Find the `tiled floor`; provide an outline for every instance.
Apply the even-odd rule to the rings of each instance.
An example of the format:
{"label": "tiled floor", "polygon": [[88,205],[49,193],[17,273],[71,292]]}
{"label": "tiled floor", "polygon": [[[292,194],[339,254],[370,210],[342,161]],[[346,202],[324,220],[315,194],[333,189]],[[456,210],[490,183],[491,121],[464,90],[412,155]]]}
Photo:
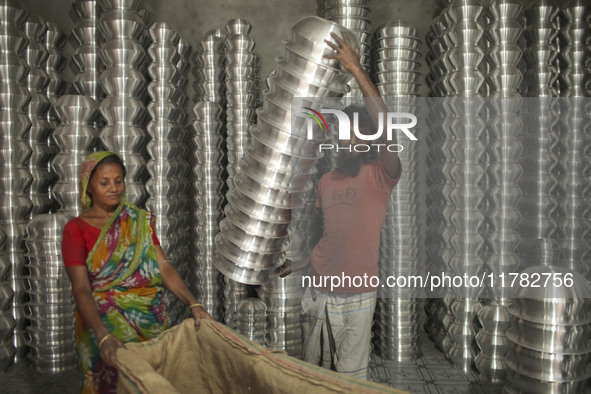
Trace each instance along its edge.
{"label": "tiled floor", "polygon": [[[422,345],[423,357],[413,362],[400,363],[383,360],[373,354],[371,364],[371,378],[375,381],[413,393],[428,394],[462,394],[466,393],[485,394],[501,393],[502,386],[480,384],[475,376],[471,373],[467,374],[453,367],[435,348],[432,342],[425,338]],[[56,375],[48,375],[40,374],[31,369],[26,361],[12,365],[6,372],[0,374],[0,392],[15,394],[41,393],[46,394],[68,394],[79,393],[79,375],[77,371]]]}
{"label": "tiled floor", "polygon": [[370,376],[374,381],[413,393],[422,394],[493,394],[502,392],[502,385],[494,385],[479,382],[477,377],[470,373],[466,373],[459,369],[454,368],[435,347],[434,343],[423,337],[422,346],[423,356],[415,361],[402,363],[391,361],[383,360],[374,354],[371,359],[370,370]]}

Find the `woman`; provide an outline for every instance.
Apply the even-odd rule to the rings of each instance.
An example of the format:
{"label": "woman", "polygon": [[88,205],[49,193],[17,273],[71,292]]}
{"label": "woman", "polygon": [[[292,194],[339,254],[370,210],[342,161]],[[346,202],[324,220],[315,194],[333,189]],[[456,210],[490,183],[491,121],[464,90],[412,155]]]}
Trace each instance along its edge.
{"label": "woman", "polygon": [[82,214],[68,222],[64,229],[62,247],[62,253],[67,272],[70,279],[77,308],[76,319],[76,334],[78,354],[83,376],[82,393],[115,392],[117,384],[116,351],[127,342],[143,341],[156,336],[169,326],[163,303],[163,287],[170,291],[190,308],[198,330],[201,318],[211,318],[192,295],[174,268],[167,260],[154,232],[150,212],[137,208],[125,199],[125,168],[121,159],[114,152],[97,152],[88,156],[80,169],[79,180]]}

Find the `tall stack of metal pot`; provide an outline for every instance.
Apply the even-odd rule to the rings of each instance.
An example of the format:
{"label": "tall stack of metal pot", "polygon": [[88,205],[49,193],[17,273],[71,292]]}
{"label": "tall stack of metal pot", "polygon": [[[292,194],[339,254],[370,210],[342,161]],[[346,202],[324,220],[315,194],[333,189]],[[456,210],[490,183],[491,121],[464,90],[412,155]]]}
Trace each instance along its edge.
{"label": "tall stack of metal pot", "polygon": [[[369,71],[370,61],[371,39],[369,15],[370,9],[368,6],[369,0],[323,0],[322,5],[323,6],[322,13],[324,18],[340,25],[348,29],[357,39],[359,46],[360,62],[368,72]],[[357,85],[356,81],[350,81],[351,91],[343,97],[362,97],[362,93]]]}
{"label": "tall stack of metal pot", "polygon": [[[59,124],[59,119],[54,109],[54,106],[58,98],[62,96],[66,91],[68,84],[65,79],[64,72],[67,62],[63,50],[65,43],[66,45],[67,38],[56,24],[47,22],[46,24],[48,28],[46,38],[46,44],[49,55],[46,68],[50,81],[47,91],[47,96],[51,105],[47,115],[47,119],[52,129],[55,129]],[[49,144],[54,152],[54,155],[58,153],[59,149],[50,137]],[[52,210],[56,209],[56,202],[52,200]],[[50,197],[51,195],[51,186],[50,188]]]}
{"label": "tall stack of metal pot", "polygon": [[[240,161],[243,156],[250,138],[249,128],[256,123],[256,109],[258,90],[259,57],[253,52],[255,42],[249,34],[252,27],[249,21],[242,19],[232,19],[225,25],[226,35],[225,59],[227,134],[226,140],[227,166],[227,188],[232,187],[232,180],[234,176],[240,169]],[[224,276],[224,288],[223,292],[225,316],[225,322],[232,327],[235,323],[235,316],[238,302],[248,296],[247,286]]]}
{"label": "tall stack of metal pot", "polygon": [[10,310],[14,293],[10,284],[9,275],[11,267],[11,263],[5,251],[5,246],[7,237],[5,232],[0,227],[0,339],[0,371],[5,371],[13,362],[16,354],[16,350],[12,340],[12,336],[16,325],[16,321],[13,316]]}
{"label": "tall stack of metal pot", "polygon": [[52,190],[52,196],[59,204],[59,211],[72,216],[78,216],[82,213],[80,205],[80,194],[78,182],[78,176],[80,167],[87,155],[92,152],[98,143],[98,134],[94,124],[96,119],[99,115],[98,109],[99,103],[87,96],[77,95],[64,95],[57,100],[54,109],[61,122],[52,134],[52,138],[60,151],[51,161],[52,171],[59,177]]}
{"label": "tall stack of metal pot", "polygon": [[140,11],[143,7],[143,1],[130,2],[115,0],[98,0],[103,9],[98,26],[103,39],[99,52],[101,59],[105,65],[105,70],[100,73],[100,83],[107,96],[100,104],[100,111],[107,123],[98,134],[101,142],[107,149],[119,153],[127,168],[126,187],[126,196],[129,201],[141,207],[143,206],[148,196],[145,188],[146,174],[146,145],[149,138],[142,126],[146,115],[144,100],[146,93],[146,81],[139,65],[146,60],[146,53],[139,40],[145,27]]}
{"label": "tall stack of metal pot", "polygon": [[28,140],[32,150],[32,154],[29,160],[28,166],[33,177],[33,181],[29,193],[30,197],[33,203],[32,218],[39,214],[50,212],[51,204],[49,196],[49,189],[54,180],[49,168],[48,164],[55,152],[48,143],[52,128],[47,118],[51,104],[47,96],[47,90],[50,80],[46,67],[49,55],[45,43],[47,27],[40,19],[29,18],[25,24],[25,33],[29,42],[26,51],[26,59],[29,66],[29,74],[27,80],[27,86],[31,95],[31,100],[28,107],[28,113],[31,124],[28,136]]}
{"label": "tall stack of metal pot", "polygon": [[[418,144],[409,141],[398,154],[403,165],[405,182],[398,184],[393,191],[381,236],[380,249],[380,275],[384,281],[387,276],[401,276],[409,274],[417,274],[417,262],[421,260],[420,252],[422,244],[419,217],[419,206],[416,202],[420,200],[419,189],[419,157]],[[391,22],[379,27],[375,32],[374,71],[373,76],[390,112],[400,112],[417,113],[414,98],[418,95],[421,73],[417,71],[420,65],[421,45],[418,30],[414,25],[400,20]],[[402,361],[412,360],[421,356],[420,334],[422,307],[422,300],[407,289],[389,289],[385,292],[383,288],[378,290],[379,295],[374,318],[374,344],[376,352],[384,359]]]}
{"label": "tall stack of metal pot", "polygon": [[560,246],[556,240],[561,238],[556,219],[560,214],[559,202],[563,193],[558,180],[565,171],[559,160],[560,152],[564,151],[560,138],[558,123],[560,118],[558,100],[551,97],[558,96],[558,17],[559,8],[553,0],[538,0],[530,3],[524,11],[527,23],[524,33],[527,44],[524,54],[526,62],[525,82],[527,86],[527,96],[540,98],[524,102],[525,123],[530,127],[524,127],[521,138],[523,149],[520,162],[524,172],[519,181],[522,193],[519,205],[522,218],[519,225],[521,240],[518,252],[520,259],[527,267],[533,264],[558,265]]}
{"label": "tall stack of metal pot", "polygon": [[544,392],[579,393],[585,392],[591,378],[589,364],[591,357],[591,285],[580,273],[565,268],[552,266],[534,266],[522,272],[532,278],[537,274],[543,277],[550,276],[557,284],[559,280],[564,285],[535,288],[531,286],[518,288],[514,304],[510,308],[510,329],[506,332],[509,339],[509,352],[505,358],[507,376],[509,383],[504,388],[505,393],[517,392],[531,394]]}
{"label": "tall stack of metal pot", "polygon": [[588,153],[591,146],[590,126],[588,120],[589,107],[585,98],[590,96],[590,81],[591,71],[588,66],[591,53],[589,18],[591,7],[587,1],[573,0],[561,3],[560,50],[559,56],[560,64],[560,96],[565,97],[561,111],[561,142],[564,152],[559,160],[565,171],[561,179],[564,200],[569,202],[565,204],[559,223],[561,232],[559,241],[562,247],[562,265],[581,272],[590,277],[589,261],[591,260],[591,223],[583,216],[591,212],[591,202],[588,197],[591,189],[587,174],[591,171],[591,160]]}
{"label": "tall stack of metal pot", "polygon": [[[523,76],[518,66],[522,56],[521,42],[523,27],[521,23],[522,7],[520,3],[514,0],[494,0],[485,11],[490,23],[487,25],[486,35],[489,45],[486,58],[490,68],[486,76],[489,97],[496,97],[488,102],[487,188],[486,197],[488,201],[486,214],[487,228],[486,238],[488,251],[485,263],[488,271],[497,274],[516,272],[519,264],[517,251],[520,241],[518,228],[521,217],[518,205],[521,194],[519,183],[522,171],[520,160],[523,147],[520,139],[523,126],[520,113],[522,102],[519,98]],[[495,298],[484,300],[486,308],[499,310],[478,315],[482,328],[475,337],[479,352],[476,357],[475,363],[482,380],[500,382],[505,380],[503,358],[507,350],[505,333],[496,316],[501,316],[508,303],[506,297],[498,291]],[[496,318],[491,321],[485,320],[489,314]]]}
{"label": "tall stack of metal pot", "polygon": [[105,95],[100,85],[99,78],[100,74],[104,68],[101,60],[98,55],[100,43],[99,42],[100,34],[98,30],[99,17],[101,9],[97,0],[77,0],[72,5],[70,9],[69,15],[74,23],[70,35],[70,42],[74,50],[70,63],[70,67],[74,75],[74,79],[72,83],[73,92],[90,97],[99,102]]}
{"label": "tall stack of metal pot", "polygon": [[226,86],[224,74],[224,51],[225,39],[212,34],[207,34],[204,38],[197,42],[195,51],[193,72],[195,79],[194,86],[195,94],[194,103],[207,101],[217,103],[223,106],[225,105],[225,86]]}
{"label": "tall stack of metal pot", "polygon": [[302,285],[302,272],[294,272],[284,278],[278,278],[263,284],[257,288],[257,292],[260,299],[264,302],[267,307],[267,326],[264,344],[271,349],[285,350],[290,356],[298,358],[301,357],[303,338],[301,328],[301,300],[303,296],[304,289]]}
{"label": "tall stack of metal pot", "polygon": [[255,298],[247,298],[238,303],[235,323],[237,332],[245,336],[250,340],[261,344],[265,344],[265,337],[267,322],[267,309],[265,304],[262,300]]}
{"label": "tall stack of metal pot", "polygon": [[[302,194],[313,186],[307,181],[315,171],[314,165],[318,156],[317,145],[325,138],[321,132],[314,133],[311,140],[306,138],[307,118],[290,110],[293,97],[317,97],[335,96],[345,90],[345,83],[350,77],[341,72],[334,60],[325,59],[322,55],[333,52],[323,41],[330,38],[330,32],[339,32],[342,28],[335,24],[317,17],[309,17],[301,20],[293,26],[291,38],[286,44],[283,58],[277,59],[276,73],[271,79],[271,90],[265,94],[263,108],[257,111],[258,118],[256,127],[252,129],[250,142],[241,165],[241,171],[234,177],[233,187],[227,194],[228,202],[220,233],[216,238],[216,256],[214,263],[223,274],[235,280],[250,284],[259,284],[275,278],[285,262],[285,246],[292,209],[303,204]],[[357,38],[345,31],[355,47]],[[304,105],[315,105],[319,100],[304,102]]]}
{"label": "tall stack of metal pot", "polygon": [[[152,43],[148,48],[149,64],[148,72],[152,80],[147,87],[151,101],[147,108],[152,118],[147,128],[150,141],[147,145],[149,160],[146,166],[149,176],[146,186],[149,196],[145,206],[154,212],[156,219],[156,230],[167,257],[184,278],[188,272],[187,262],[189,258],[188,237],[190,222],[187,214],[189,202],[187,196],[189,184],[183,181],[188,175],[188,166],[186,162],[189,150],[185,142],[186,132],[183,128],[183,120],[186,116],[181,105],[182,92],[177,86],[181,73],[176,67],[181,57],[176,48],[180,38],[174,27],[164,23],[154,23],[149,30]],[[175,322],[179,320],[186,309],[176,301],[172,294],[167,293],[165,300],[170,319]]]}
{"label": "tall stack of metal pot", "polygon": [[26,240],[28,262],[27,266],[29,273],[27,279],[29,287],[27,291],[29,299],[26,305],[26,315],[31,324],[27,328],[27,344],[30,349],[29,357],[35,370],[42,373],[62,373],[76,368],[78,364],[75,347],[75,317],[71,283],[66,273],[61,254],[61,241],[63,228],[71,216],[61,213],[54,214],[41,214],[34,217],[27,226],[28,236]]}
{"label": "tall stack of metal pot", "polygon": [[224,186],[222,161],[223,155],[221,148],[223,138],[220,132],[223,126],[222,117],[223,110],[219,104],[212,102],[198,102],[194,108],[196,118],[193,124],[194,131],[193,142],[196,148],[194,154],[195,164],[193,170],[195,193],[194,197],[195,215],[193,223],[193,230],[194,238],[192,243],[196,264],[194,268],[196,279],[196,286],[198,298],[205,308],[216,320],[220,320],[221,314],[220,273],[215,268],[213,264],[215,257],[215,237],[219,230],[220,221],[223,213],[222,209],[224,201],[222,190]]}
{"label": "tall stack of metal pot", "polygon": [[23,30],[27,14],[16,1],[7,0],[0,2],[0,144],[2,155],[0,166],[0,189],[1,199],[0,226],[6,234],[6,251],[8,258],[12,263],[9,282],[14,292],[11,308],[11,312],[17,323],[13,335],[8,334],[4,337],[12,342],[16,349],[16,361],[25,355],[27,349],[24,339],[26,320],[24,313],[24,306],[26,282],[23,277],[26,251],[24,241],[26,234],[26,226],[33,208],[33,204],[29,196],[29,192],[33,179],[27,165],[32,151],[27,139],[31,123],[25,110],[31,98],[27,86],[28,67],[25,59],[27,44],[27,39]]}

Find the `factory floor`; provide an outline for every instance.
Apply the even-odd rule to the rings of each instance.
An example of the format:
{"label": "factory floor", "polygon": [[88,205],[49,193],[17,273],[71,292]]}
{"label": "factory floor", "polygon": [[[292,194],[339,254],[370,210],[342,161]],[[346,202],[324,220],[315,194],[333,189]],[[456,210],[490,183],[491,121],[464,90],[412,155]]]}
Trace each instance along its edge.
{"label": "factory floor", "polygon": [[[502,393],[502,386],[480,383],[474,375],[455,368],[449,363],[428,339],[424,338],[422,343],[423,357],[411,362],[400,363],[380,359],[377,355],[372,355],[370,367],[370,377],[374,381],[413,393],[428,394],[461,394],[466,393],[485,394]],[[42,393],[47,394],[62,394],[79,393],[79,376],[78,371],[55,375],[39,374],[32,369],[26,360],[10,366],[8,370],[0,374],[0,392],[14,394]]]}

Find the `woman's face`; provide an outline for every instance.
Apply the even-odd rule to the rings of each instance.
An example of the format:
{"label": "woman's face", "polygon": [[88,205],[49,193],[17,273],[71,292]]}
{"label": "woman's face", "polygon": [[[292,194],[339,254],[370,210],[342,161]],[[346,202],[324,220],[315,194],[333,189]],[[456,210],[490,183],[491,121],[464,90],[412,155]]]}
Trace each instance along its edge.
{"label": "woman's face", "polygon": [[118,206],[125,189],[125,183],[122,169],[117,163],[106,163],[98,166],[93,174],[89,184],[87,190],[92,200],[92,204],[107,210],[112,210]]}

